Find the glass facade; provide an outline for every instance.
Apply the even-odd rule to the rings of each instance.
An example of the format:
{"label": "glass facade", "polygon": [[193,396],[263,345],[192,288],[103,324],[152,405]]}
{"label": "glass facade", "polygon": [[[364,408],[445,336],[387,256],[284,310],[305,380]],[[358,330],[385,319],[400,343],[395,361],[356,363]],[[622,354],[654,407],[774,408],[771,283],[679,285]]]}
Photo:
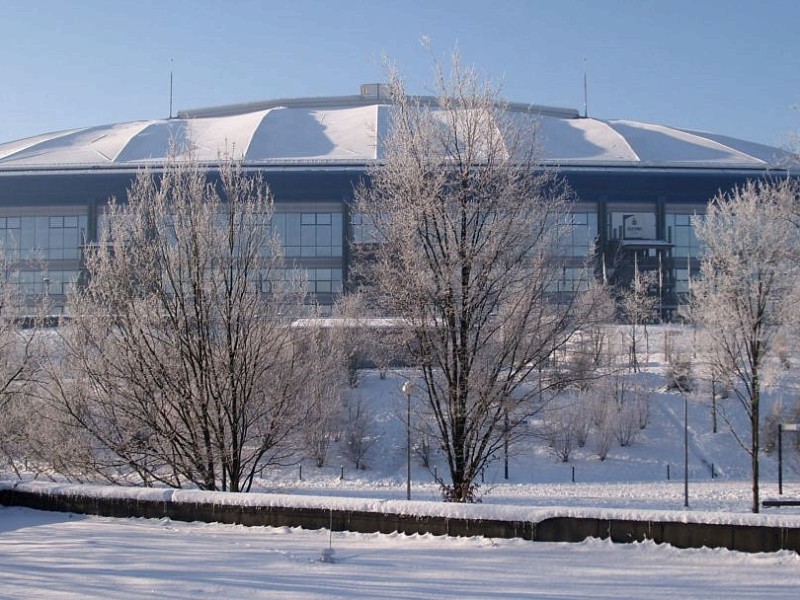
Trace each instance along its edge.
{"label": "glass facade", "polygon": [[350,217],[352,233],[352,240],[354,244],[377,243],[377,233],[374,224],[368,216],[360,214],[354,213]]}
{"label": "glass facade", "polygon": [[332,293],[334,294],[341,293],[343,288],[342,275],[342,268],[306,268],[304,269],[307,279],[309,293],[323,294]]}
{"label": "glass facade", "polygon": [[587,289],[590,282],[593,276],[585,267],[569,267],[565,266],[561,268],[561,273],[554,286],[550,285],[550,290],[558,293],[567,292],[575,292]]}
{"label": "glass facade", "polygon": [[79,275],[79,270],[64,270],[45,269],[41,270],[21,270],[18,275],[20,284],[22,288],[23,293],[31,295],[49,295],[54,297],[65,296],[69,291],[70,287],[77,282]]}
{"label": "glass facade", "polygon": [[[629,283],[636,269],[658,272],[662,279],[661,294],[665,313],[683,302],[690,275],[697,278],[703,250],[692,227],[693,216],[705,214],[708,199],[769,171],[686,168],[659,169],[658,165],[640,164],[633,168],[620,165],[585,166],[579,161],[559,168],[558,177],[567,181],[573,192],[572,214],[553,223],[553,233],[562,239],[551,283],[553,290],[567,294],[585,280],[581,268],[588,262],[588,277],[604,278],[609,284],[622,288]],[[83,241],[93,244],[105,221],[106,200],[113,196],[123,204],[135,175],[133,164],[96,170],[84,169],[0,170],[0,243],[7,258],[15,263],[13,277],[36,295],[47,291],[61,297],[80,272]],[[337,293],[347,288],[347,276],[359,273],[349,263],[363,254],[358,250],[376,240],[376,229],[366,213],[352,212],[355,186],[370,179],[366,167],[352,163],[321,163],[299,159],[288,165],[247,164],[247,172],[261,172],[274,194],[273,214],[266,215],[283,258],[279,268],[302,270],[310,292],[321,303],[332,303]],[[154,174],[160,171],[161,165],[153,163]],[[208,180],[219,181],[215,171]],[[596,244],[597,257],[590,256]],[[353,287],[363,283],[353,279]]]}
{"label": "glass facade", "polygon": [[695,234],[692,224],[693,215],[687,214],[681,214],[667,213],[665,216],[665,230],[666,240],[672,244],[672,255],[674,258],[689,257],[697,258],[701,256],[702,252],[702,247]]}
{"label": "glass facade", "polygon": [[88,219],[86,215],[44,215],[40,216],[12,216],[0,217],[0,241],[7,257],[15,257],[21,260],[77,260],[80,256],[80,249],[87,231]]}
{"label": "glass facade", "polygon": [[[30,296],[50,295],[57,300],[66,296],[70,287],[78,280],[81,249],[88,235],[88,214],[76,214],[75,210],[65,211],[54,208],[49,211],[33,210],[41,214],[6,214],[0,217],[0,246],[5,258],[15,265],[13,270],[7,274],[8,282],[19,286],[20,293]],[[62,309],[57,301],[52,310],[57,313]]]}
{"label": "glass facade", "polygon": [[569,225],[562,239],[562,255],[578,258],[583,258],[589,256],[594,249],[598,234],[598,217],[596,211],[584,212],[574,212],[569,215],[568,220]]}
{"label": "glass facade", "polygon": [[[272,213],[271,226],[281,248],[286,268],[272,275],[288,280],[301,276],[307,283],[308,293],[319,294],[321,299],[327,301],[331,294],[340,294],[343,289],[343,268],[342,264],[344,235],[342,212],[327,211],[278,212]],[[98,230],[107,225],[107,216],[102,214],[98,218]],[[267,294],[270,289],[269,281],[265,278],[260,287]],[[270,255],[270,247],[264,248],[264,256]]]}
{"label": "glass facade", "polygon": [[673,271],[675,275],[674,280],[674,293],[682,295],[686,295],[689,293],[690,271],[688,268],[677,268]]}
{"label": "glass facade", "polygon": [[[293,267],[275,271],[272,273],[273,281],[277,281],[282,278],[285,281],[292,281],[305,280],[307,291],[313,294],[340,294],[343,290],[343,270],[340,268]],[[270,289],[270,285],[269,280],[265,278],[262,283],[262,291],[268,293]]]}
{"label": "glass facade", "polygon": [[548,286],[549,290],[559,295],[579,291],[586,288],[592,276],[587,270],[586,260],[594,251],[598,236],[598,216],[596,211],[583,209],[571,212],[566,218],[559,241],[561,245],[558,253],[565,258],[554,282]]}
{"label": "glass facade", "polygon": [[284,213],[276,212],[272,218],[273,230],[281,241],[285,258],[333,257],[340,258],[343,253],[343,228],[341,212],[306,212],[298,213],[288,212]]}
{"label": "glass facade", "polygon": [[[82,210],[88,214],[87,208],[69,208],[65,209],[34,209],[32,214],[8,214],[0,217],[0,243],[6,256],[19,261],[21,267],[13,276],[28,294],[50,294],[56,297],[66,295],[70,286],[78,279],[82,245],[87,237],[92,238],[87,214],[74,214]],[[271,220],[272,229],[279,239],[286,265],[282,275],[287,278],[302,274],[310,293],[328,299],[343,292],[344,255],[345,235],[342,212],[330,210],[316,210],[312,203],[273,213]],[[692,226],[693,215],[684,207],[667,207],[655,233],[628,235],[635,226],[646,233],[656,228],[656,216],[637,204],[629,211],[620,211],[618,206],[605,213],[611,239],[648,238],[662,239],[666,242],[672,268],[673,293],[682,295],[688,292],[689,260],[694,263],[703,253]],[[566,259],[553,286],[556,292],[575,291],[586,284],[587,274],[584,269],[584,259],[592,253],[599,236],[598,211],[594,206],[577,206],[564,222],[560,254]],[[361,214],[351,214],[350,221],[353,244],[375,241],[373,226]],[[103,227],[106,219],[100,210],[98,226]]]}

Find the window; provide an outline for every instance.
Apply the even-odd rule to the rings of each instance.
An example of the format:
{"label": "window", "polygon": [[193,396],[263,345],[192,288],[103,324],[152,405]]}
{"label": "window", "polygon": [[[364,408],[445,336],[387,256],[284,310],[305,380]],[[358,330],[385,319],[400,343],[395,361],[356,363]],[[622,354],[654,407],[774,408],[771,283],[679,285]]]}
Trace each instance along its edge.
{"label": "window", "polygon": [[702,254],[702,248],[700,242],[696,237],[692,223],[693,215],[685,214],[675,214],[669,213],[665,215],[666,233],[667,241],[672,244],[672,256],[677,258],[684,257],[700,257]]}
{"label": "window", "polygon": [[354,213],[351,215],[352,237],[353,244],[374,243],[378,241],[376,228],[373,222],[368,216],[360,214]]}
{"label": "window", "polygon": [[17,257],[22,260],[31,259],[77,260],[80,255],[80,250],[87,227],[88,219],[85,215],[53,215],[49,216],[0,217],[0,240],[7,255]]}
{"label": "window", "polygon": [[[342,292],[343,286],[342,268],[288,268],[281,270],[277,270],[273,272],[273,277],[281,278],[285,281],[296,281],[301,279],[305,279],[307,291],[312,294],[323,294],[328,293],[337,294]],[[264,293],[268,292],[271,287],[267,279],[265,278],[261,288]]]}
{"label": "window", "polygon": [[574,257],[586,257],[594,250],[594,246],[598,233],[598,225],[597,214],[594,212],[575,212],[567,216],[567,226],[564,235],[561,240],[562,246],[560,255]]}
{"label": "window", "polygon": [[77,282],[79,275],[78,270],[21,270],[15,275],[16,282],[20,287],[20,292],[25,295],[41,295],[62,296],[67,294],[71,286]]}
{"label": "window", "polygon": [[564,265],[561,268],[559,276],[548,285],[548,290],[559,294],[567,292],[570,293],[586,290],[592,278],[590,273],[588,273],[584,267],[573,267]]}
{"label": "window", "polygon": [[272,220],[275,235],[280,239],[284,254],[287,258],[298,257],[342,257],[342,214],[329,212],[321,213],[275,213]]}

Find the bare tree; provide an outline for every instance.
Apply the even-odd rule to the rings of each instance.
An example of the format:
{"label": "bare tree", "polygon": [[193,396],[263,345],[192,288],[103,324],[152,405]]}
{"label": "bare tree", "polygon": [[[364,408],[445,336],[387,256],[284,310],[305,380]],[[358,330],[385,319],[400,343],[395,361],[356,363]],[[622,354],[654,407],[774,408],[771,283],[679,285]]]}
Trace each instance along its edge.
{"label": "bare tree", "polygon": [[602,388],[598,388],[598,394],[596,391],[592,398],[592,420],[595,428],[594,449],[598,457],[601,461],[605,460],[614,440],[616,427],[616,410],[602,393]]}
{"label": "bare tree", "polygon": [[288,443],[301,417],[297,400],[301,385],[302,353],[296,351],[298,333],[289,326],[303,295],[285,280],[278,246],[269,228],[273,202],[262,178],[247,176],[236,161],[223,162],[215,178],[192,162],[172,157],[160,174],[144,172],[137,176],[125,204],[110,203],[106,215],[106,225],[96,249],[86,257],[88,283],[70,295],[68,306],[70,319],[62,324],[62,360],[52,366],[65,369],[49,386],[50,398],[60,403],[72,423],[91,435],[95,468],[110,480],[132,472],[144,482],[235,491],[249,490],[255,473],[266,464],[288,457]]}
{"label": "bare tree", "polygon": [[39,377],[49,302],[46,294],[32,294],[20,280],[17,257],[5,254],[4,248],[0,244],[0,459],[19,474],[18,461],[25,460],[28,452],[27,433],[32,395]]}
{"label": "bare tree", "polygon": [[300,400],[304,404],[303,413],[305,417],[299,425],[299,431],[302,438],[304,452],[313,459],[317,468],[325,466],[331,445],[341,438],[342,429],[346,421],[346,409],[343,397],[344,389],[350,381],[350,370],[349,366],[350,350],[340,334],[343,326],[324,319],[306,319],[297,322],[302,324],[302,350],[304,370],[307,374]]}
{"label": "bare tree", "polygon": [[632,445],[637,439],[641,430],[647,426],[649,415],[649,392],[626,372],[614,371],[607,374],[592,387],[590,392],[594,397],[594,403],[592,407],[592,419],[598,438],[598,452],[603,460],[609,448],[610,440],[615,439],[622,447]]}
{"label": "bare tree", "polygon": [[796,182],[785,180],[774,182],[750,182],[728,194],[717,196],[710,205],[705,220],[695,218],[694,227],[705,248],[701,269],[702,278],[694,284],[693,316],[704,328],[712,350],[710,354],[715,372],[731,378],[733,395],[746,415],[750,430],[746,433],[732,428],[733,434],[750,456],[752,473],[752,510],[759,513],[759,432],[762,388],[767,375],[768,360],[775,349],[776,336],[796,320],[797,265],[798,257],[797,231],[788,218],[799,192]]}
{"label": "bare tree", "polygon": [[[721,403],[729,398],[733,386],[730,369],[721,365],[716,348],[714,340],[706,335],[705,329],[695,333],[692,352],[695,357],[690,366],[690,372],[695,374],[698,386],[706,387],[708,391],[710,414],[710,431],[715,434],[719,432],[720,410]],[[681,353],[675,352],[680,357]],[[683,360],[689,360],[687,356]],[[682,351],[684,355],[687,351]]]}
{"label": "bare tree", "polygon": [[561,395],[542,412],[542,428],[540,433],[547,445],[549,453],[563,462],[568,462],[575,445],[581,446],[585,445],[588,434],[589,419],[585,419],[585,407],[580,404],[581,395],[570,393]]}
{"label": "bare tree", "polygon": [[622,291],[620,300],[622,313],[630,326],[629,341],[629,364],[631,369],[636,372],[640,370],[638,351],[639,327],[641,327],[645,337],[645,343],[649,353],[649,341],[647,327],[647,323],[654,318],[658,304],[658,297],[652,294],[651,290],[657,283],[657,275],[653,272],[643,272],[638,267],[638,261],[634,266],[634,276],[628,288]]}
{"label": "bare tree", "polygon": [[344,424],[345,455],[354,463],[356,469],[362,469],[367,468],[364,461],[369,452],[378,440],[372,428],[372,414],[360,393],[352,391],[346,400],[346,416]]}
{"label": "bare tree", "polygon": [[558,295],[565,264],[557,246],[568,225],[569,192],[555,174],[537,164],[534,113],[510,113],[496,90],[471,69],[463,67],[455,54],[450,72],[436,65],[435,100],[407,96],[402,79],[391,71],[392,117],[383,160],[369,172],[369,182],[357,190],[355,212],[369,223],[376,243],[368,247],[370,272],[361,276],[375,294],[376,302],[411,325],[414,359],[421,365],[424,387],[422,394],[434,415],[438,440],[448,464],[450,481],[441,483],[444,499],[459,502],[475,500],[478,476],[527,413],[535,411],[549,384],[534,383],[550,358],[584,322],[574,294]]}
{"label": "bare tree", "polygon": [[694,369],[690,357],[682,353],[673,353],[667,363],[666,378],[667,390],[675,390],[681,393],[688,393],[693,391],[694,387]]}
{"label": "bare tree", "polygon": [[359,293],[355,292],[340,298],[336,304],[334,313],[336,318],[331,321],[331,330],[335,331],[336,341],[339,347],[338,352],[342,354],[347,376],[348,383],[353,389],[359,385],[359,372],[369,360],[371,335],[369,321],[367,317],[368,307],[364,305],[364,300]]}

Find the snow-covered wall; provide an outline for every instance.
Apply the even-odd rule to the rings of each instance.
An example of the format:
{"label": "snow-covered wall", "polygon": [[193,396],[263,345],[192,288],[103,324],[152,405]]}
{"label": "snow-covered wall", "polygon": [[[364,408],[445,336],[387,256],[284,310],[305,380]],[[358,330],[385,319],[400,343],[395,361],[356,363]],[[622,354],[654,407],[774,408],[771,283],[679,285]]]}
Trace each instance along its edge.
{"label": "snow-covered wall", "polygon": [[719,547],[748,552],[791,550],[800,553],[800,518],[756,515],[690,515],[667,511],[614,511],[606,509],[528,509],[523,507],[471,505],[264,494],[238,494],[164,489],[29,483],[17,484],[1,483],[0,504],[48,510],[118,517],[170,518],[174,520],[231,523],[253,526],[297,526],[312,529],[327,528],[365,533],[431,533],[441,535],[519,538],[535,541],[576,542],[595,537],[623,543],[650,540],[683,548],[700,547]]}

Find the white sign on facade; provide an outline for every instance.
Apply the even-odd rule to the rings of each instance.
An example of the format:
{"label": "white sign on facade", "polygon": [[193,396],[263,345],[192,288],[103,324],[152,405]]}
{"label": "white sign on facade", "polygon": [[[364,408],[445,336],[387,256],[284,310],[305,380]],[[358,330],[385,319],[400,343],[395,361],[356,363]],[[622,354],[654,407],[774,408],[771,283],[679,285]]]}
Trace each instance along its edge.
{"label": "white sign on facade", "polygon": [[618,236],[624,239],[637,239],[652,240],[656,239],[656,216],[652,213],[612,213],[612,225]]}

